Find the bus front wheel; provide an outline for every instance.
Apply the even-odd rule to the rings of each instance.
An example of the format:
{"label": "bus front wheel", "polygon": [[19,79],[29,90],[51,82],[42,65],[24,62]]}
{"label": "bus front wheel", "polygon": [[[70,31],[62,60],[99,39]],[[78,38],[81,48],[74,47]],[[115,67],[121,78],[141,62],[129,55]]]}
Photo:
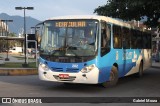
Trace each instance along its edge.
{"label": "bus front wheel", "polygon": [[103,87],[108,88],[106,87],[111,87],[116,85],[118,81],[118,71],[117,67],[113,66],[112,66],[110,74],[109,81],[107,81],[103,83],[102,82]]}

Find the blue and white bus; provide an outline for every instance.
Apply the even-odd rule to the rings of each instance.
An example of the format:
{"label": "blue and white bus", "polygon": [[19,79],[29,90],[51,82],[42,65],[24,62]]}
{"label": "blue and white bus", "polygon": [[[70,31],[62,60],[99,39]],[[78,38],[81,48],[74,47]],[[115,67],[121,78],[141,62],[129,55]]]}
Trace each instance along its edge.
{"label": "blue and white bus", "polygon": [[40,46],[39,48],[40,54],[38,72],[39,70],[39,77],[41,80],[50,81],[69,83],[97,84],[101,84],[105,87],[115,85],[120,77],[127,76],[136,73],[140,76],[142,76],[144,70],[151,66],[151,34],[146,31],[141,30],[136,27],[118,20],[109,17],[101,16],[65,16],[59,17],[51,18],[37,25],[37,27],[40,26],[40,31],[37,32],[38,39]]}

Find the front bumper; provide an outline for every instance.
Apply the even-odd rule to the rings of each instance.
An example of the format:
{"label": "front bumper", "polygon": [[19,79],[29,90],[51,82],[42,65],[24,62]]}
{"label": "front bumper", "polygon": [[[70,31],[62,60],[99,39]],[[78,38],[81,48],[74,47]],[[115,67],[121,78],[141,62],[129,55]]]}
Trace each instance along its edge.
{"label": "front bumper", "polygon": [[[51,70],[46,71],[44,70],[43,69],[40,65],[38,69],[39,74],[39,78],[42,80],[48,81],[61,82],[73,83],[77,83],[92,84],[97,84],[98,82],[99,72],[98,68],[95,67],[93,70],[87,73],[83,73],[80,71],[75,73],[59,72],[55,72]],[[58,76],[62,74],[69,75],[69,77],[67,78],[65,78],[63,79]]]}

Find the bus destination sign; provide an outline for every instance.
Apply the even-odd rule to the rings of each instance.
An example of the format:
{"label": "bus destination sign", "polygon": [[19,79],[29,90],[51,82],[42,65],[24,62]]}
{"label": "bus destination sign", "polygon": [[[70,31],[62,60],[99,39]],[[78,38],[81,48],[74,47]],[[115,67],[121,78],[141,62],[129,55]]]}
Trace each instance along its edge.
{"label": "bus destination sign", "polygon": [[75,21],[77,22],[73,21],[75,22],[69,21],[65,22],[57,22],[55,23],[55,27],[85,27],[86,26],[86,22],[84,21]]}

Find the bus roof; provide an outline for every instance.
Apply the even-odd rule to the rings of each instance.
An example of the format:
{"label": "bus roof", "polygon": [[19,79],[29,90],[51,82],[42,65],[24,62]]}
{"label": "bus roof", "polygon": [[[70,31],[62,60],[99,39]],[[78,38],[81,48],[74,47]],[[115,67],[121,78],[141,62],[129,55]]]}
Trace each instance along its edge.
{"label": "bus roof", "polygon": [[107,22],[112,23],[117,25],[126,27],[131,28],[131,25],[122,21],[120,21],[120,20],[109,17],[104,16],[92,15],[72,15],[68,16],[62,16],[50,18],[47,20],[56,20],[71,19],[96,19],[100,21],[101,20],[105,20]]}
{"label": "bus roof", "polygon": [[117,19],[105,16],[95,15],[70,15],[66,16],[59,16],[50,18],[45,21],[50,20],[58,20],[73,19],[95,19],[101,21],[99,20],[103,20],[109,23],[110,23],[120,26],[125,27],[131,29],[139,30],[145,32],[147,31],[148,33],[148,30],[134,25],[132,25],[119,19]]}

